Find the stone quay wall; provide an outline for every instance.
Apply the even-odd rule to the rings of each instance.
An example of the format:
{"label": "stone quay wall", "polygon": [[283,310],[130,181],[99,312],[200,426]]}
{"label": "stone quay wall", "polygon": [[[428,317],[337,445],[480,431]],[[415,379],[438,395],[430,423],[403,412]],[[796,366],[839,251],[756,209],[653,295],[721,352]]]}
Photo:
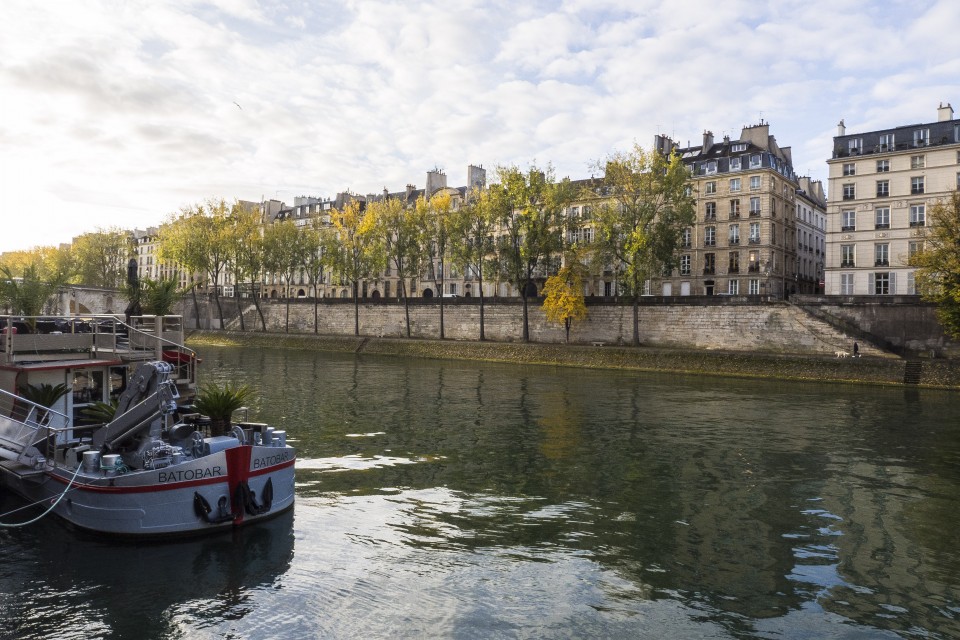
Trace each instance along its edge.
{"label": "stone quay wall", "polygon": [[[782,302],[716,298],[710,299],[691,299],[665,304],[645,301],[639,308],[639,340],[642,345],[661,348],[803,354],[835,355],[837,351],[851,352],[854,338],[792,304]],[[573,325],[570,332],[570,344],[631,345],[633,337],[633,310],[630,304],[597,303],[588,305],[588,318]],[[355,336],[355,307],[350,300],[321,300],[316,309],[316,331],[314,327],[315,308],[312,301],[291,301],[289,308],[289,333]],[[385,301],[362,301],[359,307],[359,333],[361,337],[407,337],[404,304],[395,300]],[[494,342],[522,342],[522,303],[518,300],[486,302],[484,309],[485,339]],[[443,304],[445,339],[473,342],[479,339],[480,307],[477,299],[452,299]],[[440,303],[435,300],[410,300],[410,338],[440,339]],[[528,306],[530,342],[560,344],[565,342],[564,327],[547,321],[539,301],[532,301]],[[188,297],[181,311],[189,328],[213,329],[220,328],[216,306],[209,302],[201,302],[199,326],[192,302]],[[261,303],[268,333],[287,333],[287,305],[282,301]],[[241,329],[235,300],[222,300],[226,330]],[[253,304],[244,300],[244,325],[248,331],[261,330],[261,324]],[[885,356],[885,351],[863,341],[860,346],[862,355]]]}

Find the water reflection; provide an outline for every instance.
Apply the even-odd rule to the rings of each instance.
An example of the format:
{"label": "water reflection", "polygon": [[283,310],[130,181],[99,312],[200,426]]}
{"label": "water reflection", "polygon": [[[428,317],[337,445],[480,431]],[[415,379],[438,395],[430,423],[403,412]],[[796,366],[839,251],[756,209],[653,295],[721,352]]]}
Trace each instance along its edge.
{"label": "water reflection", "polygon": [[[585,563],[617,585],[604,587],[596,611],[635,609],[644,601],[680,603],[696,621],[710,621],[733,635],[761,635],[801,629],[814,636],[835,633],[873,637],[884,631],[948,636],[960,632],[957,621],[959,447],[956,396],[939,392],[618,374],[574,370],[328,356],[322,369],[289,367],[290,400],[307,393],[316,406],[288,430],[300,434],[304,463],[297,468],[303,494],[377,497],[400,506],[388,527],[401,534],[392,543],[423,550],[490,554],[522,563]],[[244,353],[225,353],[222,372],[243,368]]]}
{"label": "water reflection", "polygon": [[[960,413],[954,393],[696,378],[250,349],[203,349],[205,375],[262,388],[250,416],[286,429],[299,450],[294,538],[272,531],[270,542],[159,555],[158,575],[185,575],[199,587],[172,585],[125,598],[101,595],[111,576],[80,580],[92,566],[58,582],[50,568],[42,571],[44,586],[21,598],[9,617],[58,610],[43,594],[53,593],[74,603],[92,629],[133,629],[135,608],[166,634],[249,637],[791,637],[796,638],[959,637],[960,514]],[[27,536],[14,542],[27,563],[3,575],[5,593],[45,555]],[[60,632],[69,625],[65,614],[44,628],[32,618],[28,629]],[[111,566],[110,554],[85,548],[99,566]],[[258,570],[248,560],[257,553],[270,564]],[[69,547],[73,538],[55,535],[54,544]],[[121,591],[136,592],[140,583],[130,579]]]}
{"label": "water reflection", "polygon": [[[229,534],[198,540],[146,543],[119,542],[72,530],[52,518],[28,529],[2,531],[0,549],[0,583],[4,599],[0,627],[18,638],[89,638],[98,637],[159,638],[185,637],[201,611],[206,624],[216,624],[227,619],[243,619],[254,612],[255,593],[272,585],[289,567],[293,557],[292,511],[267,522]],[[263,625],[258,613],[244,623],[248,629],[257,629]],[[16,505],[9,499],[0,502],[4,512]]]}

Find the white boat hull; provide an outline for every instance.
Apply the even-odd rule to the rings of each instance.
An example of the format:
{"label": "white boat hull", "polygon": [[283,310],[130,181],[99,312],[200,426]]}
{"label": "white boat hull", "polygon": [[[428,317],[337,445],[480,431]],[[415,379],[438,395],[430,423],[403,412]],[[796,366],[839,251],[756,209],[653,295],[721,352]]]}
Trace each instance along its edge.
{"label": "white boat hull", "polygon": [[75,469],[64,467],[49,467],[41,473],[23,474],[1,465],[4,484],[27,500],[46,508],[60,498],[53,512],[76,527],[108,534],[152,537],[199,534],[243,525],[272,517],[290,508],[294,501],[294,472],[295,450],[288,446],[239,445],[219,452],[160,468],[120,473],[98,469],[91,473],[82,470],[74,476]]}

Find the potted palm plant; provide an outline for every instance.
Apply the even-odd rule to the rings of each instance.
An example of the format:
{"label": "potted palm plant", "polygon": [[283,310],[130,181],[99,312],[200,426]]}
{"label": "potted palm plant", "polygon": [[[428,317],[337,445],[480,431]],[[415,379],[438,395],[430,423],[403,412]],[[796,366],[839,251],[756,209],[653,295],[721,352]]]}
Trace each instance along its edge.
{"label": "potted palm plant", "polygon": [[202,386],[194,402],[195,410],[210,418],[211,436],[217,436],[224,435],[229,431],[233,412],[242,407],[251,395],[251,390],[248,386],[232,387],[228,382],[221,386],[213,384],[209,384]]}
{"label": "potted palm plant", "polygon": [[22,385],[18,388],[20,396],[33,403],[46,409],[38,409],[36,416],[37,423],[41,425],[47,416],[47,409],[52,409],[60,399],[69,392],[69,387],[63,383],[55,385],[45,383],[41,383],[36,385],[30,384]]}

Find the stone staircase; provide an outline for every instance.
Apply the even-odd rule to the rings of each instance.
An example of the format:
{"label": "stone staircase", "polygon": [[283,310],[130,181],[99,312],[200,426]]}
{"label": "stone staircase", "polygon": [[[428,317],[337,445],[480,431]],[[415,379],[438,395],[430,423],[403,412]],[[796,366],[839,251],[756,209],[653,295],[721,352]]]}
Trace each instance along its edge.
{"label": "stone staircase", "polygon": [[852,336],[827,322],[809,313],[802,307],[790,303],[788,307],[794,310],[793,318],[797,325],[812,336],[817,341],[821,344],[821,351],[846,354],[846,357],[852,357],[854,341],[858,344],[860,356],[882,357],[889,358],[896,356],[856,336]]}
{"label": "stone staircase", "polygon": [[921,382],[923,374],[923,362],[919,360],[909,360],[905,364],[903,383],[915,385]]}
{"label": "stone staircase", "polygon": [[819,339],[832,347],[830,351],[846,353],[849,357],[853,355],[853,347],[854,341],[858,344],[860,356],[866,356],[890,358],[897,358],[898,356],[874,344],[867,338],[861,335],[854,335],[836,326],[827,320],[816,315],[805,307],[788,302],[789,306],[796,311],[796,321],[807,330],[816,335]]}

